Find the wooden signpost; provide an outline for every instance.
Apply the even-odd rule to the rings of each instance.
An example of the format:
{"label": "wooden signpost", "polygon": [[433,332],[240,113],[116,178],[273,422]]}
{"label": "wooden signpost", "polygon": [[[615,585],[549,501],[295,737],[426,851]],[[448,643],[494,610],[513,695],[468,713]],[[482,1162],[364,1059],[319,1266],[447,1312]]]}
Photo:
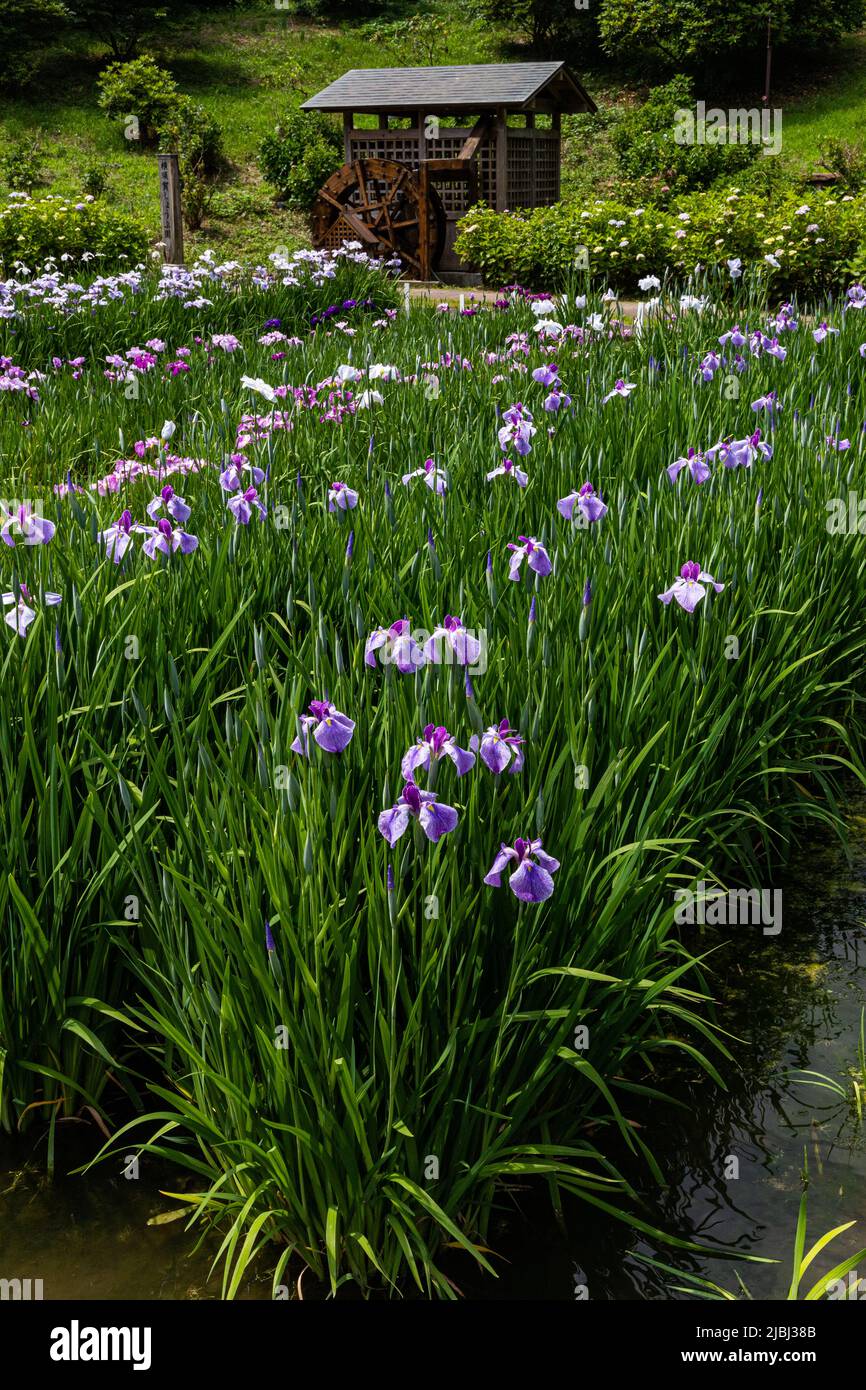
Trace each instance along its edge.
{"label": "wooden signpost", "polygon": [[177,153],[158,154],[162,232],[164,262],[171,264],[182,265],[184,260],[180,178]]}

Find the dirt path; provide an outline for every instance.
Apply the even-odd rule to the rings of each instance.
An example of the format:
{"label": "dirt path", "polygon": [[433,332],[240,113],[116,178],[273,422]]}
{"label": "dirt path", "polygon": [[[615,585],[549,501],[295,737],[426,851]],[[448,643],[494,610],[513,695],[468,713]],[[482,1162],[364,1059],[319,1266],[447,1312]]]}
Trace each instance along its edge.
{"label": "dirt path", "polygon": [[[411,281],[405,281],[411,301],[434,303],[445,303],[459,305],[462,297],[465,308],[480,303],[491,304],[501,296],[499,291],[478,286],[463,287]],[[621,298],[618,302],[622,318],[633,320],[636,314],[637,302]]]}

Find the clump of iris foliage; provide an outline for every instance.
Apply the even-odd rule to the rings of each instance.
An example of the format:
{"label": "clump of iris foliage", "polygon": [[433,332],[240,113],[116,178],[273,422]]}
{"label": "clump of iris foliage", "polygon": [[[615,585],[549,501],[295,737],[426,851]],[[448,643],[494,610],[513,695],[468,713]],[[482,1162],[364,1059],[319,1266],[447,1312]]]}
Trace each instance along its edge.
{"label": "clump of iris foliage", "polygon": [[860,485],[866,396],[866,295],[855,287],[840,305],[767,307],[744,279],[709,279],[681,298],[664,286],[635,333],[602,296],[542,302],[515,291],[487,305],[404,308],[389,276],[352,250],[245,272],[212,264],[77,290],[23,273],[4,289],[0,432],[8,504],[1,551],[6,619],[0,665],[3,877],[0,881],[0,1118],[5,1129],[48,1122],[50,1156],[61,1117],[89,1113],[113,1131],[110,1152],[164,1155],[186,1170],[192,1219],[221,1221],[226,1294],[233,1295],[257,1251],[272,1250],[276,1284],[305,1265],[330,1285],[453,1295],[454,1260],[496,1271],[489,1223],[504,1190],[534,1178],[640,1226],[635,1164],[662,1180],[641,1115],[663,1090],[673,1061],[718,1075],[725,1053],[697,929],[674,927],[675,890],[697,882],[761,884],[817,823],[837,825],[841,778],[859,773],[866,646],[863,539],[827,521]]}

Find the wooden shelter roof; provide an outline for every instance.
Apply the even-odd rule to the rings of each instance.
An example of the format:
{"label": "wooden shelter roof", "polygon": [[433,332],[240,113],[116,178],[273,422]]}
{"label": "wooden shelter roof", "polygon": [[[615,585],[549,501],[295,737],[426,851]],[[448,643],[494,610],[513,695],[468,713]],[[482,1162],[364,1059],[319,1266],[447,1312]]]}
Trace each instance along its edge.
{"label": "wooden shelter roof", "polygon": [[546,62],[400,68],[352,69],[302,104],[302,109],[326,111],[392,112],[412,110],[455,112],[462,110],[476,112],[504,107],[513,110],[528,110],[539,99],[552,109],[564,112],[594,112],[597,108],[589,95],[562,61]]}

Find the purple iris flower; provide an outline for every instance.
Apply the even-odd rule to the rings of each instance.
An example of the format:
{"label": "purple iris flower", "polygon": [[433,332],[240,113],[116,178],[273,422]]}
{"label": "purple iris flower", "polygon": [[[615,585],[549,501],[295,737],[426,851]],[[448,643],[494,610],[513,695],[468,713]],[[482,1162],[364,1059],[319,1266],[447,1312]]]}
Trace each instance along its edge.
{"label": "purple iris flower", "polygon": [[455,739],[444,726],[436,726],[429,724],[424,727],[422,735],[403,757],[401,765],[401,774],[406,782],[414,781],[414,774],[417,768],[422,767],[429,770],[432,763],[443,757],[449,757],[455,766],[458,776],[462,776],[470,770],[475,762],[475,754],[459,747]]}
{"label": "purple iris flower", "polygon": [[509,571],[509,579],[516,581],[520,579],[520,572],[523,561],[537,574],[542,577],[547,576],[552,571],[552,564],[545,548],[537,539],[520,535],[518,539],[521,544],[508,543],[508,550],[513,551]]}
{"label": "purple iris flower", "polygon": [[132,541],[131,534],[133,526],[131,512],[126,508],[121,514],[117,521],[103,531],[98,533],[98,538],[106,545],[106,556],[118,565]]}
{"label": "purple iris flower", "polygon": [[771,391],[751,402],[751,409],[756,412],[765,411],[772,415],[782,407],[775,391]]}
{"label": "purple iris flower", "polygon": [[269,954],[274,952],[276,948],[275,942],[271,928],[269,919],[265,919],[265,939],[266,949]]}
{"label": "purple iris flower", "polygon": [[411,816],[417,819],[428,839],[435,843],[444,835],[455,829],[458,821],[457,811],[452,807],[438,803],[435,793],[421,790],[410,780],[404,787],[400,797],[391,810],[382,812],[378,818],[378,827],[381,834],[392,847],[405,832]]}
{"label": "purple iris flower", "polygon": [[443,473],[438,469],[433,458],[428,458],[422,467],[406,474],[402,478],[403,483],[408,486],[413,478],[420,477],[424,479],[426,486],[440,495],[445,494],[447,483]]}
{"label": "purple iris flower", "polygon": [[227,507],[233,514],[237,523],[241,525],[249,525],[253,515],[257,514],[260,520],[264,520],[267,515],[267,510],[258,497],[257,490],[254,486],[250,486],[244,492],[233,495],[227,503]]}
{"label": "purple iris flower", "polygon": [[358,493],[341,482],[335,482],[330,485],[328,496],[328,512],[332,513],[339,509],[343,511],[354,509],[358,503]]}
{"label": "purple iris flower", "polygon": [[707,463],[704,453],[689,447],[686,455],[675,460],[666,470],[672,484],[676,482],[678,475],[684,468],[688,469],[694,482],[701,485],[710,477],[711,469]]}
{"label": "purple iris flower", "polygon": [[8,510],[0,514],[3,518],[3,523],[0,529],[0,539],[11,548],[15,548],[16,542],[12,534],[13,528],[24,544],[29,546],[47,544],[55,534],[55,525],[37,514],[29,505],[23,504],[14,510]]}
{"label": "purple iris flower", "polygon": [[539,384],[546,386],[552,386],[556,384],[558,380],[558,371],[555,363],[549,363],[533,370],[532,375],[533,380]]}
{"label": "purple iris flower", "polygon": [[147,513],[151,518],[156,519],[158,515],[163,509],[176,521],[180,523],[187,521],[191,513],[191,509],[185,502],[183,498],[175,494],[174,490],[170,485],[166,485],[161,491],[159,495],[153,499],[146,509]]}
{"label": "purple iris flower", "polygon": [[[12,609],[5,616],[5,623],[22,638],[26,637],[28,627],[37,615],[35,609],[30,606],[32,600],[26,585],[21,583],[18,594],[8,591],[0,595],[3,605]],[[46,591],[43,596],[43,601],[46,606],[58,606],[62,601],[62,596],[58,593]]]}
{"label": "purple iris flower", "polygon": [[470,635],[459,617],[446,615],[442,625],[437,627],[424,644],[423,652],[427,661],[438,664],[444,659],[450,662],[449,652],[453,654],[453,659],[460,665],[476,665],[481,652],[481,644],[478,639]]}
{"label": "purple iris flower", "polygon": [[227,492],[235,492],[241,489],[243,485],[241,473],[245,471],[249,473],[252,484],[258,487],[265,479],[265,472],[244,459],[243,455],[238,454],[232,456],[230,463],[226,469],[220,474],[220,487]]}
{"label": "purple iris flower", "polygon": [[503,411],[502,418],[506,423],[498,430],[498,437],[501,449],[507,454],[511,448],[522,457],[530,453],[532,436],[536,433],[536,428],[532,421],[532,415],[520,402]]}
{"label": "purple iris flower", "polygon": [[549,413],[554,413],[561,409],[566,408],[571,404],[571,397],[559,389],[555,389],[546,396],[543,402],[543,409]]}
{"label": "purple iris flower", "polygon": [[517,483],[521,488],[525,488],[529,481],[528,476],[525,471],[516,466],[514,462],[510,458],[506,457],[501,464],[486,474],[486,480],[490,481],[498,476],[512,476]]}
{"label": "purple iris flower", "polygon": [[411,626],[408,618],[394,622],[388,629],[380,627],[368,636],[365,646],[365,663],[372,668],[376,665],[375,651],[381,651],[380,662],[384,664],[394,664],[402,674],[409,674],[427,663],[427,659],[423,650],[411,635]]}
{"label": "purple iris flower", "polygon": [[618,396],[627,399],[631,392],[636,388],[636,384],[626,382],[622,379],[617,379],[612,390],[605,395],[602,400],[602,404],[605,404],[615,396]]}
{"label": "purple iris flower", "polygon": [[[511,730],[507,719],[503,719],[498,725],[491,726],[481,735],[479,751],[480,758],[494,774],[499,775],[508,767],[511,774],[520,773],[524,763],[523,740],[517,732]],[[477,736],[473,736],[469,746],[474,748],[478,744]]]}
{"label": "purple iris flower", "polygon": [[318,745],[327,752],[338,753],[347,747],[355,731],[355,723],[328,701],[312,701],[309,705],[311,714],[299,716],[301,731],[291,745],[291,750],[303,756],[309,756],[309,736],[310,732]]}
{"label": "purple iris flower", "polygon": [[739,348],[744,346],[747,340],[744,334],[741,331],[738,323],[733,329],[728,330],[719,337],[718,341],[723,347],[729,340],[734,348]]}
{"label": "purple iris flower", "polygon": [[568,520],[574,520],[574,511],[576,506],[585,524],[590,524],[604,517],[608,509],[589,482],[585,482],[578,491],[570,494],[557,502],[557,508],[561,515]]}
{"label": "purple iris flower", "polygon": [[839,451],[846,451],[851,447],[849,439],[845,438],[841,439],[837,436],[826,436],[826,445]]}
{"label": "purple iris flower", "polygon": [[484,879],[485,884],[498,889],[501,885],[501,874],[513,864],[517,863],[508,880],[510,889],[518,899],[524,902],[542,902],[551,896],[554,890],[553,875],[561,865],[558,861],[543,851],[541,839],[529,840],[518,838],[513,846],[502,844],[490,870]]}
{"label": "purple iris flower", "polygon": [[814,340],[818,345],[831,334],[838,335],[839,330],[836,328],[829,327],[825,320],[812,332]]}
{"label": "purple iris flower", "polygon": [[189,554],[198,547],[199,542],[197,537],[184,532],[178,527],[173,528],[171,524],[166,518],[162,518],[153,528],[136,523],[131,529],[148,534],[148,539],[142,544],[142,552],[152,559],[156,558],[157,552],[168,554],[178,550],[183,554]]}
{"label": "purple iris flower", "polygon": [[720,460],[726,468],[744,467],[750,468],[758,456],[766,460],[771,459],[773,452],[772,446],[761,440],[761,430],[757,429],[751,436],[738,440],[726,439],[706,450],[707,457],[714,457],[717,453]]}
{"label": "purple iris flower", "polygon": [[657,596],[667,606],[673,598],[687,613],[692,613],[706,594],[706,585],[711,585],[718,594],[725,588],[724,584],[718,583],[709,573],[703,572],[700,565],[695,562],[687,562],[681,568],[680,575],[669,589]]}

